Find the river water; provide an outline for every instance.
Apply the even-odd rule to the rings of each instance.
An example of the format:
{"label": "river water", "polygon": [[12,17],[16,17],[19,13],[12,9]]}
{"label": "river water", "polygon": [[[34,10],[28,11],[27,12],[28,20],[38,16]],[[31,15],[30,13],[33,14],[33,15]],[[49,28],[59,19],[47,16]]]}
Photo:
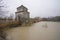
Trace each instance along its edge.
{"label": "river water", "polygon": [[7,38],[6,36],[7,40],[60,40],[60,22],[39,22],[32,25],[33,26],[25,27],[19,27],[13,28],[7,31]]}

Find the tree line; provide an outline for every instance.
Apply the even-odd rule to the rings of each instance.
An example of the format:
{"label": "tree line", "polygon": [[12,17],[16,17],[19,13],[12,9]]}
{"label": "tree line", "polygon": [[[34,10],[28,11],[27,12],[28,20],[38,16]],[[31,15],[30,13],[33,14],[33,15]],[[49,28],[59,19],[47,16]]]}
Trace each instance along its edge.
{"label": "tree line", "polygon": [[54,17],[42,18],[42,21],[60,21],[60,16],[56,16]]}

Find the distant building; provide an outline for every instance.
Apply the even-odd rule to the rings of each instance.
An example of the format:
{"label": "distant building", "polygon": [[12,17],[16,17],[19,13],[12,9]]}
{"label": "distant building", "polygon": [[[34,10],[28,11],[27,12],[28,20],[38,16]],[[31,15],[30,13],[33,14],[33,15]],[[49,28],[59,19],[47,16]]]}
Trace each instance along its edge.
{"label": "distant building", "polygon": [[17,12],[15,13],[16,15],[16,19],[17,21],[21,18],[29,19],[30,17],[29,18],[29,13],[27,8],[24,6],[22,5],[17,8]]}

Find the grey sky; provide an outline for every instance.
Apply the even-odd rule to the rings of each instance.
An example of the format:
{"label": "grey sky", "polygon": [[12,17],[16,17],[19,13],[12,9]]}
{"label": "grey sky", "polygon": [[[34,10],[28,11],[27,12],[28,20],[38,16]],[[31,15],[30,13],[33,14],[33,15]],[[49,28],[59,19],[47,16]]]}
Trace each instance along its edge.
{"label": "grey sky", "polygon": [[4,0],[7,5],[9,6],[8,9],[10,12],[10,13],[14,13],[15,12],[17,7],[23,4],[25,6],[29,9],[30,15],[32,17],[37,17],[35,16],[39,17],[37,16],[42,17],[54,16],[58,16],[56,15],[60,16],[60,0]]}

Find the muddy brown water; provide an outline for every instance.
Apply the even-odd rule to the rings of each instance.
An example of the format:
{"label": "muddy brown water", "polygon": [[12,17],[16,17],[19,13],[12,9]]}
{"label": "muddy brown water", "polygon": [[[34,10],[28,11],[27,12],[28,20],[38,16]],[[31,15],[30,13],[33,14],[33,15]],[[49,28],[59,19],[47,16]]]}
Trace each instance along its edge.
{"label": "muddy brown water", "polygon": [[60,22],[38,22],[40,23],[36,23],[31,26],[27,27],[19,27],[13,28],[7,31],[7,35],[6,39],[9,40],[60,40]]}

